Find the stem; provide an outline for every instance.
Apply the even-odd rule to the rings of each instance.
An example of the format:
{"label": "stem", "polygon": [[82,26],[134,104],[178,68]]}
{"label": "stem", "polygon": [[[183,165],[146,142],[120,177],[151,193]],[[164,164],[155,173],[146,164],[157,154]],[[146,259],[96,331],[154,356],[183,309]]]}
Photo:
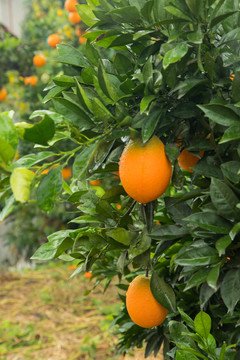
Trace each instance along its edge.
{"label": "stem", "polygon": [[148,277],[149,269],[150,268],[146,267],[146,271],[145,276]]}

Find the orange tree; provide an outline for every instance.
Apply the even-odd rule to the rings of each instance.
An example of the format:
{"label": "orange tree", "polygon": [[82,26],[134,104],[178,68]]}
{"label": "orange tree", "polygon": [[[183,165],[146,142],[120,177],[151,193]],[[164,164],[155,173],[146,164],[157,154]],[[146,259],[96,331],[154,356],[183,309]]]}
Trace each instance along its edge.
{"label": "orange tree", "polygon": [[[120,297],[125,305],[125,292],[130,282],[139,275],[151,276],[150,285],[151,293],[164,310],[166,319],[161,325],[150,328],[137,326],[130,318],[125,306],[115,318],[112,325],[119,336],[118,352],[127,352],[130,347],[146,345],[145,355],[157,354],[163,343],[164,359],[239,359],[240,339],[239,321],[240,301],[239,243],[240,149],[238,141],[240,137],[239,48],[240,33],[239,22],[239,2],[234,0],[147,0],[134,1],[130,0],[89,0],[87,4],[77,6],[80,17],[92,30],[84,36],[89,40],[79,50],[67,44],[58,45],[58,61],[66,65],[67,73],[54,78],[45,99],[53,104],[55,111],[38,110],[31,115],[38,120],[35,124],[18,123],[14,125],[11,113],[1,115],[1,200],[5,202],[0,219],[9,215],[18,202],[36,201],[42,211],[49,212],[60,202],[67,202],[69,211],[76,215],[67,229],[52,233],[31,258],[39,260],[61,259],[74,262],[79,264],[72,277],[91,270],[97,284],[103,280],[106,289],[114,277],[118,278]],[[146,204],[138,203],[128,195],[113,174],[117,172],[120,157],[130,138],[145,146],[154,135],[160,138],[172,166],[171,184],[162,196]],[[12,163],[19,137],[38,145],[38,154],[29,154]],[[186,165],[187,171],[179,167],[178,158],[184,149],[199,158],[193,169]],[[61,170],[74,157],[71,184],[63,180]],[[73,143],[72,151],[61,151],[61,142],[67,139]],[[134,178],[136,189],[141,188],[143,179],[140,172],[138,178]],[[102,186],[89,186],[89,180],[100,180]],[[148,313],[147,302],[142,302],[142,315]],[[149,174],[149,183],[144,185],[148,193],[152,178]],[[41,174],[51,163],[52,169],[45,174]],[[142,286],[144,293],[149,292],[149,287]]]}

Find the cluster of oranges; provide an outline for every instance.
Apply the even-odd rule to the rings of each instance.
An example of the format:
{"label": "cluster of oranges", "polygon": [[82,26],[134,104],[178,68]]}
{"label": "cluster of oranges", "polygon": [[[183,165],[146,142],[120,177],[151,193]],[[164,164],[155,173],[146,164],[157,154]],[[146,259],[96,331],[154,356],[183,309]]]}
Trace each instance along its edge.
{"label": "cluster of oranges", "polygon": [[69,13],[68,17],[70,22],[75,25],[81,22],[81,19],[77,11],[76,6],[78,4],[77,0],[66,0],[64,6],[65,8]]}
{"label": "cluster of oranges", "polygon": [[36,86],[38,81],[38,77],[36,75],[32,75],[24,78],[23,79],[25,85],[29,85]]}

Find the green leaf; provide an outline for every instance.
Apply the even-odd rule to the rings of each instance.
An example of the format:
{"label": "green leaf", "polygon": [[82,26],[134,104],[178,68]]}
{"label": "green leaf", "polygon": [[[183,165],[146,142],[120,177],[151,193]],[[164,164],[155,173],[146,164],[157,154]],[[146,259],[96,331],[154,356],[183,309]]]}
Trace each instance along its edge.
{"label": "green leaf", "polygon": [[67,238],[65,237],[66,238],[61,238],[44,244],[39,248],[37,250],[31,258],[33,260],[39,260],[48,261],[52,259],[54,259],[58,257],[73,245],[73,240],[68,237]]}
{"label": "green leaf", "polygon": [[[211,19],[210,24],[209,22],[209,27],[212,28],[218,24],[222,22],[227,18],[233,15],[239,11],[231,11],[226,13],[225,13],[217,16]],[[224,40],[223,40],[224,42],[226,41]],[[221,41],[222,43],[222,38]]]}
{"label": "green leaf", "polygon": [[74,86],[75,84],[75,82],[73,78],[69,76],[65,75],[59,75],[54,78],[53,77],[53,82],[57,85],[64,88]]}
{"label": "green leaf", "polygon": [[54,205],[56,198],[59,194],[62,188],[62,178],[61,169],[62,168],[58,167],[54,169],[49,171],[47,175],[43,178],[38,187],[37,192],[37,202],[40,208],[45,211],[51,211],[54,206]]}
{"label": "green leaf", "polygon": [[224,126],[227,126],[236,125],[236,122],[239,122],[240,120],[239,116],[230,108],[226,106],[218,104],[210,104],[206,105],[198,105],[198,106],[205,114],[208,118],[214,122]]}
{"label": "green leaf", "polygon": [[98,223],[103,221],[98,218],[99,217],[88,215],[82,215],[82,216],[75,218],[69,222],[72,223],[76,223],[80,224],[91,223]]}
{"label": "green leaf", "polygon": [[181,58],[187,54],[188,50],[188,45],[185,43],[178,43],[174,48],[170,50],[164,55],[163,62],[163,68],[166,69],[170,64],[178,62]]}
{"label": "green leaf", "polygon": [[87,111],[81,108],[81,107],[70,101],[66,99],[59,97],[53,99],[53,103],[55,108],[57,112],[61,113],[65,117],[66,121],[67,121],[83,131],[92,128],[94,125],[91,119],[86,112]]}
{"label": "green leaf", "polygon": [[229,270],[225,275],[222,282],[221,288],[220,290],[223,301],[231,315],[233,313],[234,309],[238,302],[240,298],[240,269],[232,269],[234,270]]}
{"label": "green leaf", "polygon": [[188,7],[195,17],[198,18],[200,16],[202,19],[204,16],[204,5],[202,1],[196,0],[185,0],[186,3]]}
{"label": "green leaf", "polygon": [[170,161],[172,162],[176,160],[179,156],[180,154],[179,147],[175,144],[166,144],[165,149],[166,154]]}
{"label": "green leaf", "polygon": [[188,333],[188,328],[183,324],[179,322],[173,320],[169,322],[169,330],[171,338],[172,341],[180,346],[189,347],[190,347],[193,349],[197,348],[196,347],[193,339],[185,333]]}
{"label": "green leaf", "polygon": [[189,234],[189,233],[188,229],[182,226],[181,227],[174,225],[162,225],[160,228],[152,232],[150,235],[153,239],[160,240],[162,239],[167,240],[172,240],[183,237]]}
{"label": "green leaf", "polygon": [[99,144],[98,142],[93,142],[89,147],[85,146],[81,152],[76,156],[73,165],[73,174],[74,178],[76,178],[80,179],[84,174],[88,168],[91,162]]}
{"label": "green leaf", "polygon": [[98,66],[99,58],[100,60],[100,55],[96,48],[93,46],[91,44],[88,40],[85,47],[85,53],[87,58],[93,65]]}
{"label": "green leaf", "polygon": [[81,103],[86,110],[91,112],[92,108],[92,103],[88,96],[83,87],[78,81],[76,78],[75,79],[77,86],[77,93],[80,100],[81,98]]}
{"label": "green leaf", "polygon": [[98,78],[99,84],[104,94],[114,101],[114,102],[118,101],[121,97],[125,95],[120,89],[120,81],[116,76],[111,74],[107,74],[101,62],[99,62],[98,73]]}
{"label": "green leaf", "polygon": [[221,40],[220,40],[218,45],[220,46],[224,44],[228,43],[235,40],[240,40],[240,27],[239,27],[235,29],[234,29],[227,33],[222,36]]}
{"label": "green leaf", "polygon": [[176,358],[174,359],[179,360],[198,360],[200,359],[193,354],[183,350],[177,350],[176,353]]}
{"label": "green leaf", "polygon": [[29,200],[30,194],[30,189],[32,181],[35,175],[36,174],[32,171],[25,168],[15,168],[12,173],[10,178],[10,182],[13,193],[16,200],[22,203],[23,203],[28,200]]}
{"label": "green leaf", "polygon": [[179,307],[178,310],[183,320],[184,320],[188,327],[189,327],[193,330],[195,331],[194,321],[181,309]]}
{"label": "green leaf", "polygon": [[231,227],[231,224],[223,218],[213,212],[200,212],[191,215],[186,218],[184,218],[184,221],[197,224],[198,226],[202,228],[210,231],[215,232],[218,234],[228,234]]}
{"label": "green leaf", "polygon": [[201,284],[205,281],[206,281],[209,271],[209,270],[205,268],[201,268],[190,277],[187,281],[187,283],[184,289],[185,292],[193,287],[199,286]]}
{"label": "green leaf", "polygon": [[6,219],[9,214],[15,209],[15,203],[14,205],[15,199],[13,194],[12,196],[7,199],[4,206],[1,211],[0,214],[0,222],[1,222]]}
{"label": "green leaf", "polygon": [[132,245],[131,244],[128,250],[128,255],[130,260],[134,259],[137,256],[143,253],[150,248],[151,244],[151,238],[145,233],[147,232],[142,232],[140,235]]}
{"label": "green leaf", "polygon": [[219,143],[222,144],[230,141],[239,140],[240,138],[240,124],[238,125],[233,125],[228,128],[224,133]]}
{"label": "green leaf", "polygon": [[230,187],[223,182],[215,178],[212,178],[211,181],[210,189],[210,193],[211,199],[213,204],[217,210],[218,214],[226,218],[238,218],[239,216],[239,211],[236,207],[239,201],[238,198],[231,189]]}
{"label": "green leaf", "polygon": [[194,320],[195,329],[198,334],[204,338],[207,339],[211,329],[211,320],[210,316],[206,313],[202,311],[196,315],[196,316]]}
{"label": "green leaf", "polygon": [[161,305],[167,309],[172,312],[175,312],[176,308],[176,302],[175,295],[173,290],[164,280],[164,279],[159,277],[155,271],[153,271],[151,279],[150,284],[151,291],[154,297]]}
{"label": "green leaf", "polygon": [[15,162],[14,161],[13,167],[27,167],[27,168],[31,167],[36,164],[50,157],[52,157],[58,155],[54,153],[49,151],[44,151],[46,152],[38,152],[40,153],[26,155],[22,157]]}
{"label": "green leaf", "polygon": [[209,286],[216,290],[217,290],[217,283],[221,266],[221,263],[219,263],[213,267],[210,271],[207,277],[207,282]]}
{"label": "green leaf", "polygon": [[1,115],[0,113],[0,160],[4,161],[6,164],[14,158],[14,157],[18,142],[18,138],[16,129],[12,120],[10,117],[2,113]]}
{"label": "green leaf", "polygon": [[106,234],[108,236],[112,238],[116,241],[122,244],[126,245],[130,245],[135,238],[135,233],[129,231],[123,228],[120,228],[119,226],[119,228],[107,231]]}
{"label": "green leaf", "polygon": [[219,256],[221,256],[225,254],[225,251],[227,247],[231,244],[232,240],[230,236],[228,235],[226,235],[222,237],[217,240],[215,246],[219,254]]}
{"label": "green leaf", "polygon": [[237,184],[240,180],[240,172],[239,174],[240,166],[240,162],[238,161],[228,161],[230,162],[222,163],[221,165],[221,169],[225,177],[226,177],[232,182],[235,184]]}
{"label": "green leaf", "polygon": [[154,132],[155,128],[156,128],[162,112],[161,108],[159,109],[153,108],[151,112],[150,110],[150,114],[145,116],[145,120],[142,127],[142,139],[143,143],[145,143],[150,139]]}
{"label": "green leaf", "polygon": [[83,4],[79,5],[76,5],[76,8],[82,20],[86,25],[90,27],[94,26],[97,21],[95,14],[93,13],[94,7],[95,6],[85,5],[87,4]]}
{"label": "green leaf", "polygon": [[165,6],[165,10],[171,14],[178,18],[183,19],[187,21],[191,21],[192,23],[192,19],[186,15],[179,9],[173,6]]}
{"label": "green leaf", "polygon": [[66,64],[71,65],[78,67],[85,67],[89,65],[87,61],[84,57],[82,53],[78,52],[80,51],[70,45],[66,44],[58,44],[57,47],[58,53],[59,55],[56,59],[58,62]]}
{"label": "green leaf", "polygon": [[150,56],[146,63],[144,65],[142,71],[143,79],[144,83],[148,86],[150,82],[151,80],[152,82],[153,76],[153,71],[152,60],[152,56]]}
{"label": "green leaf", "polygon": [[104,122],[109,122],[107,121],[113,118],[113,117],[109,110],[105,107],[105,106],[98,98],[94,97],[93,99],[92,97],[92,110],[95,116],[100,120]]}
{"label": "green leaf", "polygon": [[[45,115],[42,121],[38,123],[36,123],[30,127],[24,128],[23,126],[23,138],[28,141],[31,142],[42,145],[46,146],[48,145],[48,141],[53,138],[55,131],[55,125],[52,119],[47,115]],[[20,126],[20,122],[18,126]]]}
{"label": "green leaf", "polygon": [[140,14],[136,6],[126,6],[116,9],[115,9],[109,12],[109,14],[116,23],[123,24],[121,23],[136,24],[140,19]]}
{"label": "green leaf", "polygon": [[200,266],[209,265],[219,260],[218,254],[217,253],[215,249],[207,245],[204,245],[204,247],[186,246],[183,247],[178,253],[174,259],[174,262],[179,265],[184,266]]}

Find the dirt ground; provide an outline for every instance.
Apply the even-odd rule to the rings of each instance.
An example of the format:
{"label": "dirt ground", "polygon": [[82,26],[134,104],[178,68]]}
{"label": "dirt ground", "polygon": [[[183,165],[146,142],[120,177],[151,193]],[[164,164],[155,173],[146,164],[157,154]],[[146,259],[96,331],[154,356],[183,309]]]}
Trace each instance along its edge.
{"label": "dirt ground", "polygon": [[[122,360],[123,356],[115,357],[116,338],[108,330],[112,318],[112,314],[117,312],[120,305],[115,287],[112,287],[104,294],[100,285],[88,295],[84,295],[85,291],[89,290],[93,287],[93,283],[83,277],[79,277],[69,280],[70,271],[64,266],[55,266],[45,267],[35,271],[31,270],[22,274],[10,273],[0,274],[0,360],[117,360]],[[144,350],[126,356],[123,360],[144,360]],[[157,355],[157,360],[162,360],[161,355]],[[152,356],[147,359],[151,360],[156,359]]]}

